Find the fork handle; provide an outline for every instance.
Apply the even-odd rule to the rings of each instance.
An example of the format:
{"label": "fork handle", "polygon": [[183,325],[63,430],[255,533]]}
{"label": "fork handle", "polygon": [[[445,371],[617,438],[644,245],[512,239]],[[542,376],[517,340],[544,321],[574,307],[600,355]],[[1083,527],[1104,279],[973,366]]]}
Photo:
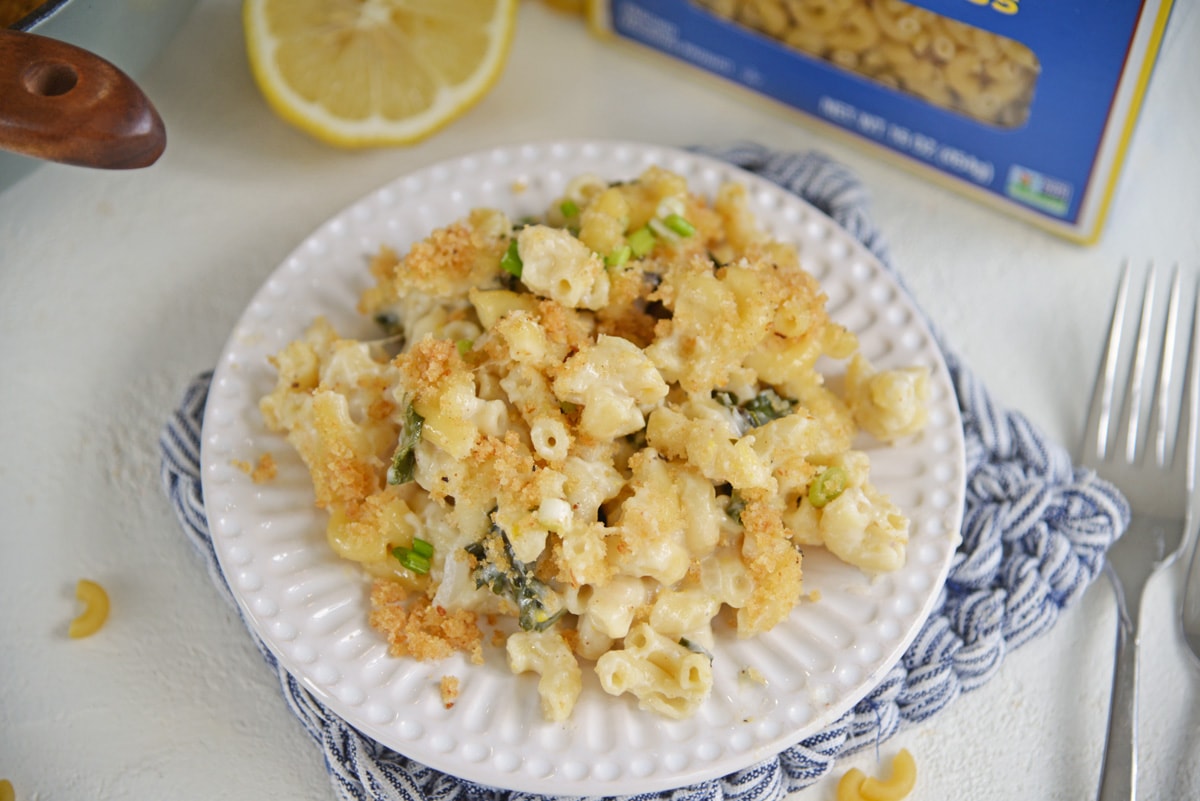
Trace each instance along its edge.
{"label": "fork handle", "polygon": [[1200,664],[1200,532],[1193,532],[1193,541],[1191,545],[1191,556],[1187,568],[1185,588],[1181,609],[1181,616],[1183,632],[1194,659]]}
{"label": "fork handle", "polygon": [[1111,565],[1106,563],[1105,570],[1110,579],[1117,599],[1118,615],[1114,669],[1102,773],[1098,801],[1129,801],[1136,798],[1137,778],[1138,680],[1138,616],[1136,603],[1131,614],[1126,602],[1124,590]]}

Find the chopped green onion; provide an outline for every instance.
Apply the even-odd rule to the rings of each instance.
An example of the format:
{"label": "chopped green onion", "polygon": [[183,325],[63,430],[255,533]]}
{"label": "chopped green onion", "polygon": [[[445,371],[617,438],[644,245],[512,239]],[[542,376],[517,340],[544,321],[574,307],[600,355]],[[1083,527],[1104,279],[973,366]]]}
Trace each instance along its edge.
{"label": "chopped green onion", "polygon": [[427,541],[419,538],[414,538],[412,542],[411,549],[414,553],[427,558],[431,558],[434,551],[433,545]]}
{"label": "chopped green onion", "polygon": [[667,228],[679,235],[683,237],[688,237],[694,234],[696,229],[692,223],[682,216],[673,212],[667,216],[663,221]]}
{"label": "chopped green onion", "polygon": [[808,498],[813,507],[819,508],[823,507],[841,495],[846,488],[848,477],[844,469],[837,466],[830,466],[817,475],[809,486],[808,493]]}
{"label": "chopped green onion", "polygon": [[456,342],[456,349],[460,357],[464,357],[470,352],[474,345],[474,341],[470,339],[461,339]]}
{"label": "chopped green onion", "polygon": [[415,573],[422,574],[428,574],[431,567],[431,561],[429,557],[412,550],[401,547],[392,548],[392,555],[399,560],[402,565]]}
{"label": "chopped green onion", "polygon": [[654,247],[655,243],[655,237],[653,233],[649,228],[644,226],[633,232],[627,238],[627,243],[633,256],[637,258],[641,258],[648,254]]}
{"label": "chopped green onion", "polygon": [[518,242],[515,238],[510,241],[510,243],[500,262],[500,267],[506,272],[518,278],[522,276],[523,264],[518,249]]}
{"label": "chopped green onion", "polygon": [[613,250],[605,259],[605,264],[610,267],[622,267],[628,260],[632,253],[631,247],[627,244]]}
{"label": "chopped green onion", "polygon": [[568,199],[562,202],[560,206],[560,210],[564,217],[570,218],[577,215],[580,210],[577,204],[573,201]]}

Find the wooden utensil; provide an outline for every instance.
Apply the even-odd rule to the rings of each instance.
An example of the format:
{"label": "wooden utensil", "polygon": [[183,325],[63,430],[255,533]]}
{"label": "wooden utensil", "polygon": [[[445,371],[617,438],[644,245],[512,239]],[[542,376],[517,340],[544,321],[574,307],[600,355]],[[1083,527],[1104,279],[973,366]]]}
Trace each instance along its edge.
{"label": "wooden utensil", "polygon": [[79,47],[44,36],[0,28],[0,148],[36,158],[80,166],[113,169],[141,168],[154,163],[166,148],[166,129],[154,106],[133,80],[111,63]]}

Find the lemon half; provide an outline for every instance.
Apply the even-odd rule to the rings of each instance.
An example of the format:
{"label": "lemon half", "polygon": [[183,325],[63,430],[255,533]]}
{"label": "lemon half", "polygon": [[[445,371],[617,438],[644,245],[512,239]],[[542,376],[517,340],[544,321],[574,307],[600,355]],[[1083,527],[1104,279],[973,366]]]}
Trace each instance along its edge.
{"label": "lemon half", "polygon": [[517,0],[244,0],[243,19],[250,66],[258,86],[275,113],[321,140],[344,148],[404,144],[422,140],[465,112],[484,96],[503,72],[515,25]]}

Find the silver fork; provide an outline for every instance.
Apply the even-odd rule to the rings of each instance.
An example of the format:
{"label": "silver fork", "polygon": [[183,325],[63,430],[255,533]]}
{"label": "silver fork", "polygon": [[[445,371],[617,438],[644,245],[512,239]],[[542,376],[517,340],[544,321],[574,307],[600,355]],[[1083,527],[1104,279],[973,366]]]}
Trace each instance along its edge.
{"label": "silver fork", "polygon": [[1182,628],[1185,640],[1189,646],[1193,661],[1200,668],[1200,534],[1193,534],[1191,546],[1191,555],[1187,570],[1183,600],[1181,604],[1181,616]]}
{"label": "silver fork", "polygon": [[[1178,268],[1172,277],[1161,335],[1153,335],[1157,274],[1152,266],[1147,274],[1140,304],[1130,298],[1130,267],[1126,264],[1118,287],[1107,347],[1091,400],[1081,462],[1118,487],[1128,499],[1133,514],[1129,527],[1109,551],[1105,570],[1113,584],[1118,606],[1118,628],[1111,700],[1099,801],[1137,799],[1137,674],[1139,615],[1144,587],[1151,576],[1176,556],[1189,515],[1189,463],[1194,457],[1194,422],[1196,418],[1196,302],[1180,337],[1181,282]],[[1124,354],[1129,315],[1139,314],[1131,355]]]}

